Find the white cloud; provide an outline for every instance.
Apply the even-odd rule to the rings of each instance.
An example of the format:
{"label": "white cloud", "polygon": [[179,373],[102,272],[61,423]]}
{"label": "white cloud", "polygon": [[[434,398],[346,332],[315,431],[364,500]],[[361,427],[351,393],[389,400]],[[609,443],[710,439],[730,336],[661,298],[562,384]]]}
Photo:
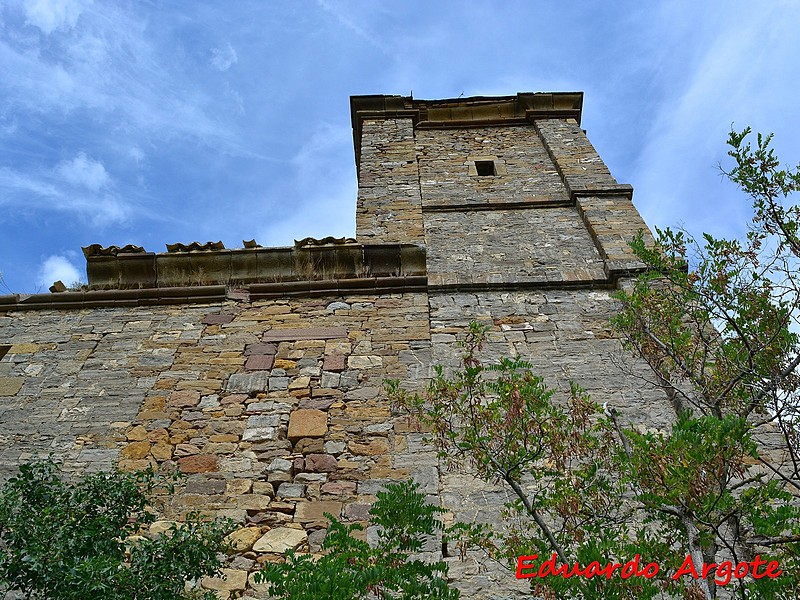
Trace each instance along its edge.
{"label": "white cloud", "polygon": [[44,33],[48,35],[58,29],[70,29],[75,26],[82,11],[90,3],[85,0],[27,0],[23,5],[28,23],[37,27]]}
{"label": "white cloud", "polygon": [[80,272],[65,256],[59,255],[50,255],[42,264],[39,270],[37,281],[38,285],[49,288],[55,281],[62,281],[65,285],[69,286],[76,282],[86,279]]}
{"label": "white cloud", "polygon": [[229,42],[225,48],[216,48],[212,49],[212,57],[209,62],[212,67],[222,72],[227,71],[230,67],[238,62],[238,55]]}
{"label": "white cloud", "polygon": [[56,168],[58,173],[64,180],[73,185],[87,188],[95,192],[107,186],[111,183],[111,179],[101,162],[89,158],[85,153],[81,152],[74,159],[61,162]]}

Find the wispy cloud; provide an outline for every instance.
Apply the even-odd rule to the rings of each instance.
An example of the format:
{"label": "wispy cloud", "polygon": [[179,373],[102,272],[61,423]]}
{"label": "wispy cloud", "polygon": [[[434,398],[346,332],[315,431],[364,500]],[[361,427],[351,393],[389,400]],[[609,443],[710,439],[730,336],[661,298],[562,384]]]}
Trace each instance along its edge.
{"label": "wispy cloud", "polygon": [[357,192],[357,184],[352,159],[352,131],[347,127],[321,123],[293,157],[290,164],[293,173],[290,185],[292,211],[287,211],[279,222],[271,223],[262,229],[258,236],[268,244],[285,245],[307,236],[323,237],[328,236],[353,236],[355,232],[354,211]]}
{"label": "wispy cloud", "polygon": [[68,29],[74,27],[81,13],[92,0],[27,0],[23,4],[28,23],[38,28],[47,35],[58,29]]}
{"label": "wispy cloud", "polygon": [[225,47],[212,49],[212,56],[209,62],[212,67],[217,70],[222,72],[227,71],[230,67],[238,62],[238,55],[229,42]]}
{"label": "wispy cloud", "polygon": [[353,14],[350,9],[342,9],[333,2],[326,0],[317,0],[317,4],[324,10],[330,14],[344,27],[373,46],[387,53],[391,50],[386,43],[380,40],[378,36],[374,35],[365,28],[357,24],[344,13]]}
{"label": "wispy cloud", "polygon": [[[720,15],[699,33],[695,24],[682,13],[667,11],[662,15],[667,21],[660,24],[665,46],[681,47],[670,36],[678,38],[695,32],[693,54],[685,56],[680,69],[667,70],[672,79],[662,82],[664,94],[656,109],[649,136],[643,147],[635,173],[638,204],[650,222],[662,225],[681,221],[694,231],[714,231],[728,235],[740,232],[748,204],[730,188],[719,184],[720,174],[715,166],[725,158],[726,149],[724,143],[732,124],[740,129],[747,125],[770,129],[779,126],[797,130],[784,116],[794,110],[794,94],[789,92],[800,73],[797,65],[786,72],[787,57],[800,54],[800,43],[793,31],[795,22],[780,11],[753,5],[747,9],[738,11],[735,17]],[[716,197],[700,196],[700,190],[716,190]],[[729,202],[721,199],[728,194]]]}
{"label": "wispy cloud", "polygon": [[101,164],[79,155],[76,159],[62,163],[52,169],[38,172],[22,172],[6,167],[0,168],[0,205],[25,211],[37,210],[66,212],[79,215],[94,226],[104,227],[112,224],[125,222],[132,215],[131,207],[121,199],[106,189],[108,176]]}
{"label": "wispy cloud", "polygon": [[[177,136],[195,138],[208,143],[233,143],[234,137],[208,110],[210,100],[191,83],[168,48],[161,47],[152,37],[147,20],[112,3],[96,4],[49,0],[36,9],[40,25],[51,31],[74,23],[78,13],[81,17],[80,26],[61,33],[58,40],[59,52],[53,55],[46,43],[31,37],[0,38],[0,61],[5,67],[0,89],[6,104],[17,112],[46,115],[61,114],[90,109],[94,120],[111,119],[120,126],[138,131],[141,135],[161,139]],[[238,60],[231,46],[220,49],[211,62],[220,69],[228,68]]]}

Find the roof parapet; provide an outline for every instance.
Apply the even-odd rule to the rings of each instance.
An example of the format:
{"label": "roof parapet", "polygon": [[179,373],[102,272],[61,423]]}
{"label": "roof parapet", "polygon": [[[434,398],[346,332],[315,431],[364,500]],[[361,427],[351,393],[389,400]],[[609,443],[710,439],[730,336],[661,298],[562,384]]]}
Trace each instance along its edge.
{"label": "roof parapet", "polygon": [[174,244],[167,253],[147,252],[140,248],[130,247],[131,252],[106,252],[101,248],[94,248],[92,252],[86,252],[88,284],[89,290],[117,290],[219,285],[246,285],[254,283],[272,283],[350,279],[355,278],[424,276],[426,272],[426,248],[412,244],[363,245],[346,238],[327,238],[320,240],[307,238],[297,242],[294,247],[266,248],[256,245],[241,249],[217,249],[198,244]]}

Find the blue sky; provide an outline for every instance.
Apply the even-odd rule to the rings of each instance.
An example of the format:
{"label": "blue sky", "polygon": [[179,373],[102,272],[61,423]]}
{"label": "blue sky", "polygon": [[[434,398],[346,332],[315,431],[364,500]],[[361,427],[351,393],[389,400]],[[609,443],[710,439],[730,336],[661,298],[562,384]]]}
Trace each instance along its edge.
{"label": "blue sky", "polygon": [[353,235],[356,182],[349,115],[350,94],[403,94],[425,99],[478,95],[508,95],[523,91],[585,91],[583,127],[618,181],[635,186],[634,201],[649,225],[683,224],[690,230],[732,235],[742,233],[749,203],[721,178],[715,165],[726,158],[725,140],[731,125],[775,132],[777,152],[786,162],[800,162],[800,128],[797,97],[800,78],[800,3],[795,1],[669,0],[664,2],[618,1],[391,2],[365,1],[175,1],[3,0],[0,13],[0,267],[5,280],[0,293],[44,291],[55,280],[86,279],[81,246],[137,243],[150,251],[165,251],[165,243],[222,240],[229,249],[252,237],[265,246],[288,245],[304,236]]}

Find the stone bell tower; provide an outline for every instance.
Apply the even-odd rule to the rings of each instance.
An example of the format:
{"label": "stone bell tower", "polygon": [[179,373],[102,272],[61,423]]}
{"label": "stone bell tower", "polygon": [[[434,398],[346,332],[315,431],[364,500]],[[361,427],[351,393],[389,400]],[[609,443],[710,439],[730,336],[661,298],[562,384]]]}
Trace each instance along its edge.
{"label": "stone bell tower", "polygon": [[[665,421],[664,400],[658,391],[641,384],[647,366],[635,363],[626,374],[611,365],[610,357],[621,350],[608,322],[617,310],[612,291],[643,268],[627,244],[639,231],[650,232],[632,203],[632,186],[617,183],[581,128],[582,93],[520,93],[515,96],[465,98],[427,101],[397,96],[359,96],[350,98],[358,174],[357,239],[364,243],[417,243],[426,247],[431,364],[457,367],[460,355],[457,341],[471,320],[492,324],[484,357],[520,356],[530,362],[551,388],[566,390],[572,380],[586,388],[596,402],[610,402],[630,422],[657,426]],[[495,523],[509,495],[501,488],[483,484],[464,472],[449,472],[439,466],[439,501],[461,519]],[[513,576],[487,565],[475,571],[455,560],[450,567],[467,597],[526,597],[527,586],[514,590]]]}

